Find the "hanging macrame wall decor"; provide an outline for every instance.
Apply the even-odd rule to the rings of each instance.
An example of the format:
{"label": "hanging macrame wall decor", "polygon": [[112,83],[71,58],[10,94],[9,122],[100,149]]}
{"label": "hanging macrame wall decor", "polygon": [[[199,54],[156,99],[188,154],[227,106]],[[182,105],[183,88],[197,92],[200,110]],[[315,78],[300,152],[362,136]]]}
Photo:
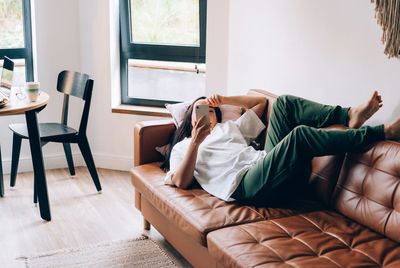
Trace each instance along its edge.
{"label": "hanging macrame wall decor", "polygon": [[376,3],[375,12],[375,16],[377,19],[378,24],[382,27],[383,31],[382,38],[382,42],[386,45],[384,52],[389,58],[394,57],[400,58],[400,4],[400,0],[371,0],[372,3]]}

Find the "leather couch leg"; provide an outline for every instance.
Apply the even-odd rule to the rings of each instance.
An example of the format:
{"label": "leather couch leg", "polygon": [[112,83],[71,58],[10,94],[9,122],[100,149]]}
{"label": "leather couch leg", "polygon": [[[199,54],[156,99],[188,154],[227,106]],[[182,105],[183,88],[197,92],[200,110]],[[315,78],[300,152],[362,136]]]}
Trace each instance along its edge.
{"label": "leather couch leg", "polygon": [[150,230],[151,226],[150,222],[148,221],[144,218],[143,219],[143,228],[146,230]]}

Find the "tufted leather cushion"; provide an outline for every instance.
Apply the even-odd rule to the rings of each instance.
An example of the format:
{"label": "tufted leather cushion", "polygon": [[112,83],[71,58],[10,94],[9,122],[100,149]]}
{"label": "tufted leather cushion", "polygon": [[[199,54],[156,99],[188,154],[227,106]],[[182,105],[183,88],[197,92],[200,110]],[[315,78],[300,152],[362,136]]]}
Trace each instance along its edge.
{"label": "tufted leather cushion", "polygon": [[206,245],[206,234],[211,231],[228,226],[264,220],[265,219],[276,218],[293,215],[306,211],[321,209],[321,205],[311,201],[298,201],[289,208],[261,208],[250,206],[239,205],[238,203],[229,203],[219,199],[209,194],[200,188],[187,190],[177,188],[172,186],[164,185],[163,180],[166,174],[159,167],[159,163],[152,163],[139,166],[132,169],[131,172],[132,182],[135,187],[151,204],[159,209],[161,213],[175,223],[184,231],[190,235],[197,241],[203,245]]}
{"label": "tufted leather cushion", "polygon": [[400,267],[400,245],[385,237],[333,211],[319,211],[283,218],[253,223],[221,229],[209,233],[207,237],[209,253],[222,264],[226,267],[359,267]]}
{"label": "tufted leather cushion", "polygon": [[362,224],[400,243],[400,143],[388,141],[384,141],[379,143],[363,154],[348,154],[343,165],[333,197],[332,203],[336,210]]}

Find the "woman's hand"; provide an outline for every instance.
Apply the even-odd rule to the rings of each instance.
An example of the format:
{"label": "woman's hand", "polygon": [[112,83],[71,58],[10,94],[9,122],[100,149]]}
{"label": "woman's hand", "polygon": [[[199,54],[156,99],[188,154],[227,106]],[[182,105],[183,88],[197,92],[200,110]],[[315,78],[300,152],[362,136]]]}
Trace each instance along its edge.
{"label": "woman's hand", "polygon": [[222,104],[223,100],[223,96],[222,96],[218,94],[215,94],[211,95],[208,99],[207,97],[206,101],[208,105],[213,107],[217,107]]}
{"label": "woman's hand", "polygon": [[211,124],[209,123],[202,123],[205,121],[205,117],[204,115],[200,117],[198,121],[196,121],[193,127],[191,135],[192,137],[192,142],[197,145],[200,145],[204,140],[210,133],[211,131],[211,127],[210,129]]}

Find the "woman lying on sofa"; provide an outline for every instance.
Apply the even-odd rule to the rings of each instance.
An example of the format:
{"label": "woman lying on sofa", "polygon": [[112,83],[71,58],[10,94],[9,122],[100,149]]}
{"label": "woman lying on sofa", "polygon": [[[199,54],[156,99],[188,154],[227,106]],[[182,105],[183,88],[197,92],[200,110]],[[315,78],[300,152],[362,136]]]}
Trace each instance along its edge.
{"label": "woman lying on sofa", "polygon": [[[213,95],[208,98],[203,97],[194,101],[187,111],[183,122],[176,131],[162,168],[169,170],[165,178],[165,183],[184,188],[189,187],[195,179],[206,192],[226,201],[236,200],[249,203],[266,205],[288,195],[301,181],[306,181],[311,159],[315,156],[332,155],[359,150],[374,142],[386,139],[400,140],[400,117],[391,123],[375,126],[362,126],[382,105],[381,97],[376,90],[368,101],[356,107],[348,108],[324,105],[297,97],[286,95],[278,97],[271,111],[264,150],[258,151],[249,146],[251,140],[256,138],[265,127],[260,118],[265,110],[266,98],[256,96],[229,96]],[[246,112],[237,120],[221,123],[221,114],[217,106],[222,104],[236,105],[246,108]],[[203,115],[197,122],[193,108],[204,103],[209,106],[210,123],[201,123],[206,119]],[[334,124],[342,124],[350,128],[346,130],[330,130],[320,129]]]}

